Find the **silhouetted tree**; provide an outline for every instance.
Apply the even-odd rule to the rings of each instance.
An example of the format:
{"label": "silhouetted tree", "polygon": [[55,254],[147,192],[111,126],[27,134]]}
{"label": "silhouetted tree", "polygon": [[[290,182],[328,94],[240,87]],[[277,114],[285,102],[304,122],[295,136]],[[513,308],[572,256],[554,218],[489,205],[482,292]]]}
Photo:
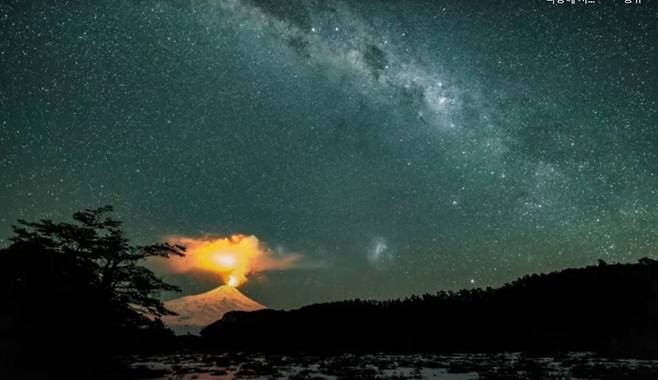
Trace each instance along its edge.
{"label": "silhouetted tree", "polygon": [[44,356],[63,356],[74,352],[78,355],[93,355],[99,353],[112,353],[143,346],[155,338],[168,335],[159,317],[171,314],[157,297],[159,292],[177,290],[154,275],[152,271],[142,265],[149,257],[183,256],[184,247],[165,243],[138,246],[131,245],[121,229],[121,222],[111,217],[112,207],[106,206],[96,209],[89,209],[74,213],[72,222],[54,222],[46,219],[35,222],[19,220],[18,225],[12,227],[14,233],[9,246],[0,250],[0,343],[0,350],[15,356],[37,351]]}
{"label": "silhouetted tree", "polygon": [[150,270],[140,264],[149,257],[157,257],[184,256],[184,247],[165,243],[140,246],[130,245],[121,228],[121,222],[106,215],[113,211],[111,205],[99,208],[77,212],[72,217],[77,223],[56,223],[45,219],[38,222],[29,222],[19,219],[19,226],[12,226],[15,236],[10,239],[12,246],[8,248],[9,253],[19,247],[47,252],[51,254],[68,256],[75,265],[88,271],[89,286],[97,288],[122,313],[129,319],[123,322],[139,325],[151,324],[160,316],[171,314],[156,295],[161,291],[176,291],[180,289],[162,281]]}

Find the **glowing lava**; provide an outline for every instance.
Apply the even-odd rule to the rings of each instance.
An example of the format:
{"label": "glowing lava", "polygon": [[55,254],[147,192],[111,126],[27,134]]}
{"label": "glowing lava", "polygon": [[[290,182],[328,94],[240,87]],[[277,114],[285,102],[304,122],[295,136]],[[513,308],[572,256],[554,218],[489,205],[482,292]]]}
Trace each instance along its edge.
{"label": "glowing lava", "polygon": [[230,275],[228,279],[227,284],[228,285],[232,287],[237,287],[239,284],[239,279],[234,276]]}

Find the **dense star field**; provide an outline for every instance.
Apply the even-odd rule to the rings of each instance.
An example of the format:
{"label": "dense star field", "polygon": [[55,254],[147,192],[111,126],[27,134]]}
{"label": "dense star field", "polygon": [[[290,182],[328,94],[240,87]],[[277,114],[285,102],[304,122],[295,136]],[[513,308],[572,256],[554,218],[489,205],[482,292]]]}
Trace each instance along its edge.
{"label": "dense star field", "polygon": [[[251,297],[270,307],[292,307],[314,302],[358,297],[389,298],[444,289],[500,285],[524,274],[595,263],[597,259],[627,262],[658,254],[658,136],[656,51],[658,8],[650,1],[637,6],[614,0],[592,5],[553,5],[545,1],[320,1],[222,0],[171,2],[105,1],[11,1],[0,4],[0,237],[5,240],[15,219],[66,218],[77,209],[113,204],[135,242],[162,240],[168,236],[255,235],[276,254],[303,256],[296,268],[253,276],[242,288]],[[165,274],[191,294],[218,286],[216,274]]]}

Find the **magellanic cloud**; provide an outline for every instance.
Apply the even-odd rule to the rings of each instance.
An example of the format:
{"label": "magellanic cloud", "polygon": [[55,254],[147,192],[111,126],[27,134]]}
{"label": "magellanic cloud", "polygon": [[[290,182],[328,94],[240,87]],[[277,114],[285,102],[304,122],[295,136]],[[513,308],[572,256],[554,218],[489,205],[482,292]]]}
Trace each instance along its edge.
{"label": "magellanic cloud", "polygon": [[302,256],[296,253],[276,253],[269,249],[254,235],[235,234],[227,237],[197,237],[175,236],[167,238],[169,243],[181,245],[186,248],[186,256],[166,261],[170,271],[181,273],[202,270],[214,272],[220,274],[225,283],[232,286],[238,286],[246,282],[249,274],[271,271],[279,271],[293,268],[300,264]]}

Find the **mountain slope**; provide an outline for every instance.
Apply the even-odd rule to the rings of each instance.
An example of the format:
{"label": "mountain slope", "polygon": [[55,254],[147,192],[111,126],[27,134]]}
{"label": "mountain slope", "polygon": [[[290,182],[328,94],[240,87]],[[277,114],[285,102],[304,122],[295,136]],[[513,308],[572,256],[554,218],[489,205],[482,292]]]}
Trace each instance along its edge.
{"label": "mountain slope", "polygon": [[198,334],[202,328],[219,319],[227,312],[232,311],[251,311],[264,309],[264,306],[246,296],[234,287],[224,285],[216,288],[205,293],[187,296],[175,299],[165,302],[165,306],[179,315],[175,316],[168,316],[163,318],[163,322],[177,334]]}

